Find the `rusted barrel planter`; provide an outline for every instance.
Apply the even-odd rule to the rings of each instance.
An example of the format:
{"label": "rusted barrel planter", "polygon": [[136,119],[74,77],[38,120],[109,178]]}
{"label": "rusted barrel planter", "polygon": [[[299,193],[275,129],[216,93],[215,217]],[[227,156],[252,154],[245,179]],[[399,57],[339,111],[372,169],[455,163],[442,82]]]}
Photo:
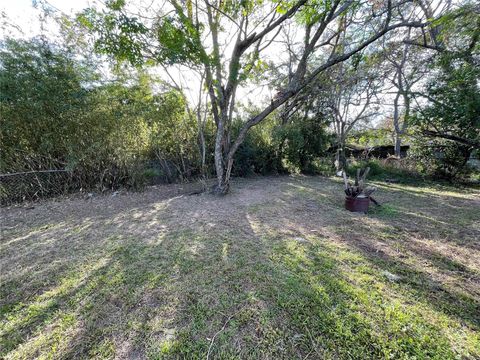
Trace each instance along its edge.
{"label": "rusted barrel planter", "polygon": [[345,198],[345,208],[350,211],[353,212],[360,212],[367,213],[370,201],[370,197],[358,197],[354,198],[347,196]]}

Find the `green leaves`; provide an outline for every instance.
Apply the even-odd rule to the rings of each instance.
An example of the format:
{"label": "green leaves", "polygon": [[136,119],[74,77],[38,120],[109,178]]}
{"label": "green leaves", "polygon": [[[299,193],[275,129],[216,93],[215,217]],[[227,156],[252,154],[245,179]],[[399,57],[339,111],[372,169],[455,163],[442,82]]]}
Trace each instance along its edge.
{"label": "green leaves", "polygon": [[128,16],[116,10],[121,8],[121,0],[108,5],[115,11],[106,12],[100,12],[95,9],[90,8],[85,10],[77,16],[77,21],[99,37],[95,40],[95,49],[98,53],[113,55],[118,61],[127,61],[133,65],[139,65],[143,63],[145,59],[144,52],[147,46],[142,37],[148,32],[148,28],[140,22],[137,18]]}
{"label": "green leaves", "polygon": [[88,63],[80,63],[76,56],[41,40],[27,41],[16,41],[10,40],[3,43],[0,52],[0,101],[2,133],[2,155],[0,159],[0,168],[3,172],[62,167],[74,171],[82,187],[89,186],[117,186],[133,177],[139,177],[138,169],[128,168],[132,162],[154,157],[155,151],[159,151],[172,163],[179,164],[183,161],[194,165],[198,164],[196,117],[189,117],[186,111],[185,97],[177,91],[167,91],[157,95],[152,89],[155,79],[145,72],[116,72],[116,81],[99,84],[93,67]]}
{"label": "green leaves", "polygon": [[0,77],[0,103],[2,111],[2,131],[4,136],[3,145],[5,150],[3,154],[4,160],[11,166],[18,161],[24,162],[25,153],[18,153],[18,149],[28,152],[33,151],[32,158],[40,154],[63,157],[67,151],[65,143],[70,138],[75,138],[75,132],[69,133],[75,123],[69,120],[78,116],[78,111],[88,105],[88,90],[83,87],[83,83],[92,81],[96,78],[92,72],[77,61],[72,60],[72,55],[62,49],[55,48],[42,40],[24,41],[7,40],[3,45],[0,54],[0,62],[2,70]]}
{"label": "green leaves", "polygon": [[194,27],[192,20],[192,4],[187,6],[188,16],[184,15],[182,9],[178,8],[176,14],[162,18],[158,22],[148,26],[137,18],[125,14],[122,10],[125,4],[123,0],[107,2],[107,10],[101,11],[91,8],[85,10],[77,16],[77,21],[96,37],[95,50],[100,53],[113,56],[117,61],[126,61],[135,66],[148,63],[152,65],[156,63],[169,64],[181,63],[196,64],[203,62],[200,39],[200,33],[204,27],[200,24]]}
{"label": "green leaves", "polygon": [[480,68],[470,61],[469,56],[461,53],[455,53],[445,52],[438,57],[435,65],[438,76],[427,85],[425,97],[429,100],[429,105],[417,108],[412,119],[418,133],[429,135],[431,139],[427,145],[423,138],[419,141],[418,152],[421,159],[428,164],[428,170],[438,175],[453,177],[460,175],[466,168],[465,164],[471,152],[474,148],[465,144],[469,143],[480,143],[480,90],[478,84],[480,77]]}
{"label": "green leaves", "polygon": [[200,62],[201,56],[201,45],[198,40],[198,30],[193,27],[191,23],[183,23],[172,17],[166,17],[156,30],[156,34],[160,47],[156,53],[157,60],[161,63],[173,64],[176,63],[191,63],[195,64]]}
{"label": "green leaves", "polygon": [[254,52],[247,54],[245,64],[239,72],[239,76],[238,77],[240,82],[248,80],[252,80],[256,79],[258,80],[264,77],[264,75],[268,68],[268,64],[264,61],[259,58],[258,53]]}
{"label": "green leaves", "polygon": [[107,7],[113,10],[121,10],[125,5],[125,0],[109,0],[111,1],[107,1],[106,4]]}
{"label": "green leaves", "polygon": [[320,20],[331,8],[332,4],[331,5],[331,0],[316,0],[309,3],[309,5],[302,8],[297,17],[300,22],[306,25],[310,25],[314,24]]}

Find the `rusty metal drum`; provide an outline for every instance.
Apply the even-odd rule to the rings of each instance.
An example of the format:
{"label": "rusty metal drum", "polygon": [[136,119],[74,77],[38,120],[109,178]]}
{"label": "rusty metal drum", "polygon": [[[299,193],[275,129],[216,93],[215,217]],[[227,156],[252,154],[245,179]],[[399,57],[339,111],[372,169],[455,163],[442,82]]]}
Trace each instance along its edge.
{"label": "rusty metal drum", "polygon": [[353,212],[360,212],[367,213],[370,201],[370,197],[358,197],[354,198],[346,196],[345,201],[345,208],[350,211]]}

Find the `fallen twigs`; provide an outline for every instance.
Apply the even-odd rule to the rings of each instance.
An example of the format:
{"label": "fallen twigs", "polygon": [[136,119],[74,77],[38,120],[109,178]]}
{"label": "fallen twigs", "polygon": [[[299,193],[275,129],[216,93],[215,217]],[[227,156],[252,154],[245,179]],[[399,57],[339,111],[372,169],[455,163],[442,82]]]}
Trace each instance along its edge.
{"label": "fallen twigs", "polygon": [[241,311],[245,308],[244,307],[243,305],[240,309],[228,317],[226,321],[224,323],[221,329],[215,333],[213,337],[211,339],[207,354],[206,359],[207,360],[209,360],[211,352],[215,339],[220,333],[224,331],[229,322]]}

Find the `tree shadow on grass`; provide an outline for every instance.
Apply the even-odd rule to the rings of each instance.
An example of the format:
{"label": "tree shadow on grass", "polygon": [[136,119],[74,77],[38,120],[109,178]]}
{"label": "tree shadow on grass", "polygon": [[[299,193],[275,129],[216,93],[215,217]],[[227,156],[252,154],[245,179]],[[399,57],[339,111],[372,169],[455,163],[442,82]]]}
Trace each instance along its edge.
{"label": "tree shadow on grass", "polygon": [[[400,356],[452,356],[451,343],[438,327],[431,325],[417,312],[410,316],[403,305],[416,297],[421,304],[432,302],[433,309],[451,308],[457,297],[433,299],[429,290],[422,291],[422,282],[429,282],[427,274],[413,272],[410,266],[365,249],[364,238],[349,242],[346,252],[328,236],[335,235],[345,244],[349,240],[340,232],[312,236],[312,214],[330,210],[342,214],[330,201],[317,206],[311,199],[298,197],[281,180],[275,191],[262,198],[264,183],[249,183],[221,200],[208,196],[175,198],[167,202],[130,205],[120,210],[100,214],[92,224],[72,237],[58,235],[55,246],[45,247],[46,259],[37,260],[40,269],[47,265],[47,260],[65,262],[66,266],[54,275],[54,267],[46,275],[54,278],[34,299],[24,294],[15,299],[26,304],[8,310],[7,319],[19,318],[2,338],[10,341],[9,350],[30,355],[51,355],[66,358],[204,358],[210,348],[212,358],[348,358]],[[382,287],[391,285],[375,271],[396,265],[406,277],[413,274],[421,280],[418,285],[400,282],[390,289],[401,301],[398,309],[392,300],[382,298]],[[42,299],[51,299],[54,306],[39,309],[38,314],[23,321],[29,306],[34,306]],[[468,321],[472,314],[462,306],[447,315]],[[66,313],[76,319],[66,327],[58,329],[59,318]],[[332,197],[328,188],[321,193],[322,202]],[[20,282],[27,276],[23,274],[13,280]],[[308,187],[308,180],[300,185]],[[405,300],[405,292],[412,297]],[[56,252],[58,246],[66,247]]]}
{"label": "tree shadow on grass", "polygon": [[[68,340],[68,351],[60,355],[65,358],[71,358],[99,356],[107,358],[111,357],[111,349],[118,349],[122,346],[123,356],[128,358],[133,354],[143,356],[145,350],[137,346],[144,341],[147,329],[145,325],[153,314],[160,312],[168,319],[169,311],[176,312],[174,297],[181,296],[168,283],[175,284],[182,271],[179,267],[179,257],[185,253],[184,249],[189,243],[182,237],[173,234],[155,244],[146,244],[133,238],[125,240],[110,252],[107,258],[103,259],[101,266],[77,278],[70,280],[72,284],[61,290],[63,277],[57,286],[42,294],[29,304],[9,314],[10,319],[16,315],[18,321],[10,321],[9,328],[2,332],[2,350],[6,353],[22,344],[18,351],[27,358],[40,351],[48,354],[54,347],[54,325],[60,313],[71,314],[76,320],[77,329],[74,336]],[[38,345],[36,340],[46,335],[44,341]],[[170,241],[171,236],[178,241]],[[45,302],[47,306],[38,306]],[[47,335],[50,331],[52,339]]]}
{"label": "tree shadow on grass", "polygon": [[[330,233],[346,244],[352,249],[357,251],[383,271],[395,272],[402,276],[405,281],[400,282],[400,286],[411,292],[447,315],[452,316],[467,324],[476,330],[480,330],[480,304],[477,296],[479,289],[475,284],[470,292],[460,291],[462,284],[451,284],[447,286],[424,271],[406,262],[410,256],[420,262],[429,262],[438,273],[455,271],[456,279],[464,282],[464,288],[472,288],[466,282],[475,282],[479,274],[457,260],[447,256],[447,254],[424,247],[420,247],[417,241],[408,237],[404,229],[411,226],[411,216],[408,212],[408,199],[403,198],[404,206],[404,211],[396,211],[395,216],[379,217],[373,222],[369,220],[370,216],[364,217],[349,213],[343,210],[336,212],[337,220],[333,219]],[[430,220],[425,220],[417,226],[423,226],[418,231],[431,240],[441,243],[445,241],[445,236],[436,238],[438,231],[453,231],[454,227],[447,221],[440,230],[438,222],[432,228],[424,223]],[[305,188],[310,189],[309,194],[316,197],[317,193],[330,193],[330,189],[324,190],[324,187],[314,183],[311,185],[308,181],[303,183]],[[433,219],[444,214],[436,210],[436,199],[431,206]],[[410,198],[410,206],[415,207],[416,193],[405,195]],[[465,245],[465,239],[456,239],[451,246]],[[471,251],[478,252],[478,244],[471,243]],[[337,196],[338,207],[342,206],[342,195]],[[387,238],[380,236],[385,233],[385,228],[390,232]],[[318,209],[322,209],[324,205],[320,204]],[[401,246],[400,253],[396,246]],[[341,190],[339,185],[339,194]]]}
{"label": "tree shadow on grass", "polygon": [[9,310],[32,300],[32,296],[36,296],[56,286],[65,275],[97,259],[109,256],[111,250],[125,239],[125,235],[152,238],[169,230],[162,227],[162,208],[158,208],[159,204],[163,207],[168,206],[168,202],[180,197],[176,190],[157,193],[155,188],[143,193],[136,193],[114,197],[106,196],[88,200],[76,199],[69,202],[51,202],[41,203],[32,211],[16,208],[6,217],[11,219],[2,224],[2,231],[8,224],[13,230],[3,231],[0,247],[0,265],[2,269],[2,276],[0,286],[0,321],[8,314]]}
{"label": "tree shadow on grass", "polygon": [[348,243],[350,247],[359,251],[366,258],[382,270],[402,277],[397,284],[402,288],[413,294],[416,298],[420,298],[448,316],[456,318],[462,323],[466,324],[471,328],[477,331],[480,330],[480,305],[479,300],[466,292],[462,292],[449,288],[442,283],[434,279],[427,273],[413,267],[398,259],[391,256],[380,250],[366,240],[359,237],[349,237],[343,239]]}
{"label": "tree shadow on grass", "polygon": [[[208,344],[207,336],[213,332],[207,330],[201,339],[195,333],[209,326],[221,325],[222,315],[217,312],[245,301],[248,294],[244,288],[248,275],[243,272],[257,262],[265,262],[249,253],[240,252],[235,254],[235,261],[229,261],[228,253],[241,248],[235,241],[243,239],[242,228],[248,229],[247,223],[242,223],[239,216],[238,229],[229,225],[228,218],[216,217],[209,213],[200,214],[200,221],[191,221],[202,208],[198,206],[171,210],[168,206],[158,210],[154,207],[128,209],[133,217],[109,218],[109,235],[116,235],[113,242],[94,239],[103,224],[92,226],[80,235],[78,243],[94,242],[89,245],[98,248],[98,253],[90,261],[101,260],[105,262],[97,269],[70,280],[72,285],[59,290],[70,272],[81,272],[82,267],[89,264],[88,258],[91,253],[86,246],[72,246],[78,250],[73,259],[68,248],[56,253],[51,246],[44,253],[54,261],[67,262],[68,266],[59,274],[51,274],[48,287],[43,287],[40,295],[31,299],[29,295],[21,294],[16,306],[12,306],[8,309],[6,316],[9,327],[2,335],[3,351],[17,350],[23,353],[46,352],[53,346],[47,338],[43,344],[37,344],[40,337],[52,330],[59,312],[72,314],[78,321],[78,329],[68,343],[69,352],[62,353],[62,357],[87,357],[97,355],[106,358],[113,347],[120,357],[143,356],[150,351],[156,352],[155,343],[168,343],[171,334],[170,330],[189,328],[174,336],[184,339],[182,353],[186,351],[206,351]],[[48,299],[50,305],[39,308],[34,316],[27,315],[44,299]],[[182,215],[187,220],[184,224],[173,221],[179,215],[179,211],[187,213]],[[24,275],[14,276],[12,281],[21,282]],[[256,246],[254,254],[262,255],[262,250]],[[135,227],[130,223],[136,219],[141,219]],[[64,239],[57,239],[60,244],[69,245]],[[154,224],[160,216],[164,224]],[[218,215],[228,209],[221,206]],[[46,265],[43,258],[38,265]],[[209,318],[218,319],[216,323]],[[247,229],[246,238],[250,239]],[[221,199],[209,199],[216,202]]]}

